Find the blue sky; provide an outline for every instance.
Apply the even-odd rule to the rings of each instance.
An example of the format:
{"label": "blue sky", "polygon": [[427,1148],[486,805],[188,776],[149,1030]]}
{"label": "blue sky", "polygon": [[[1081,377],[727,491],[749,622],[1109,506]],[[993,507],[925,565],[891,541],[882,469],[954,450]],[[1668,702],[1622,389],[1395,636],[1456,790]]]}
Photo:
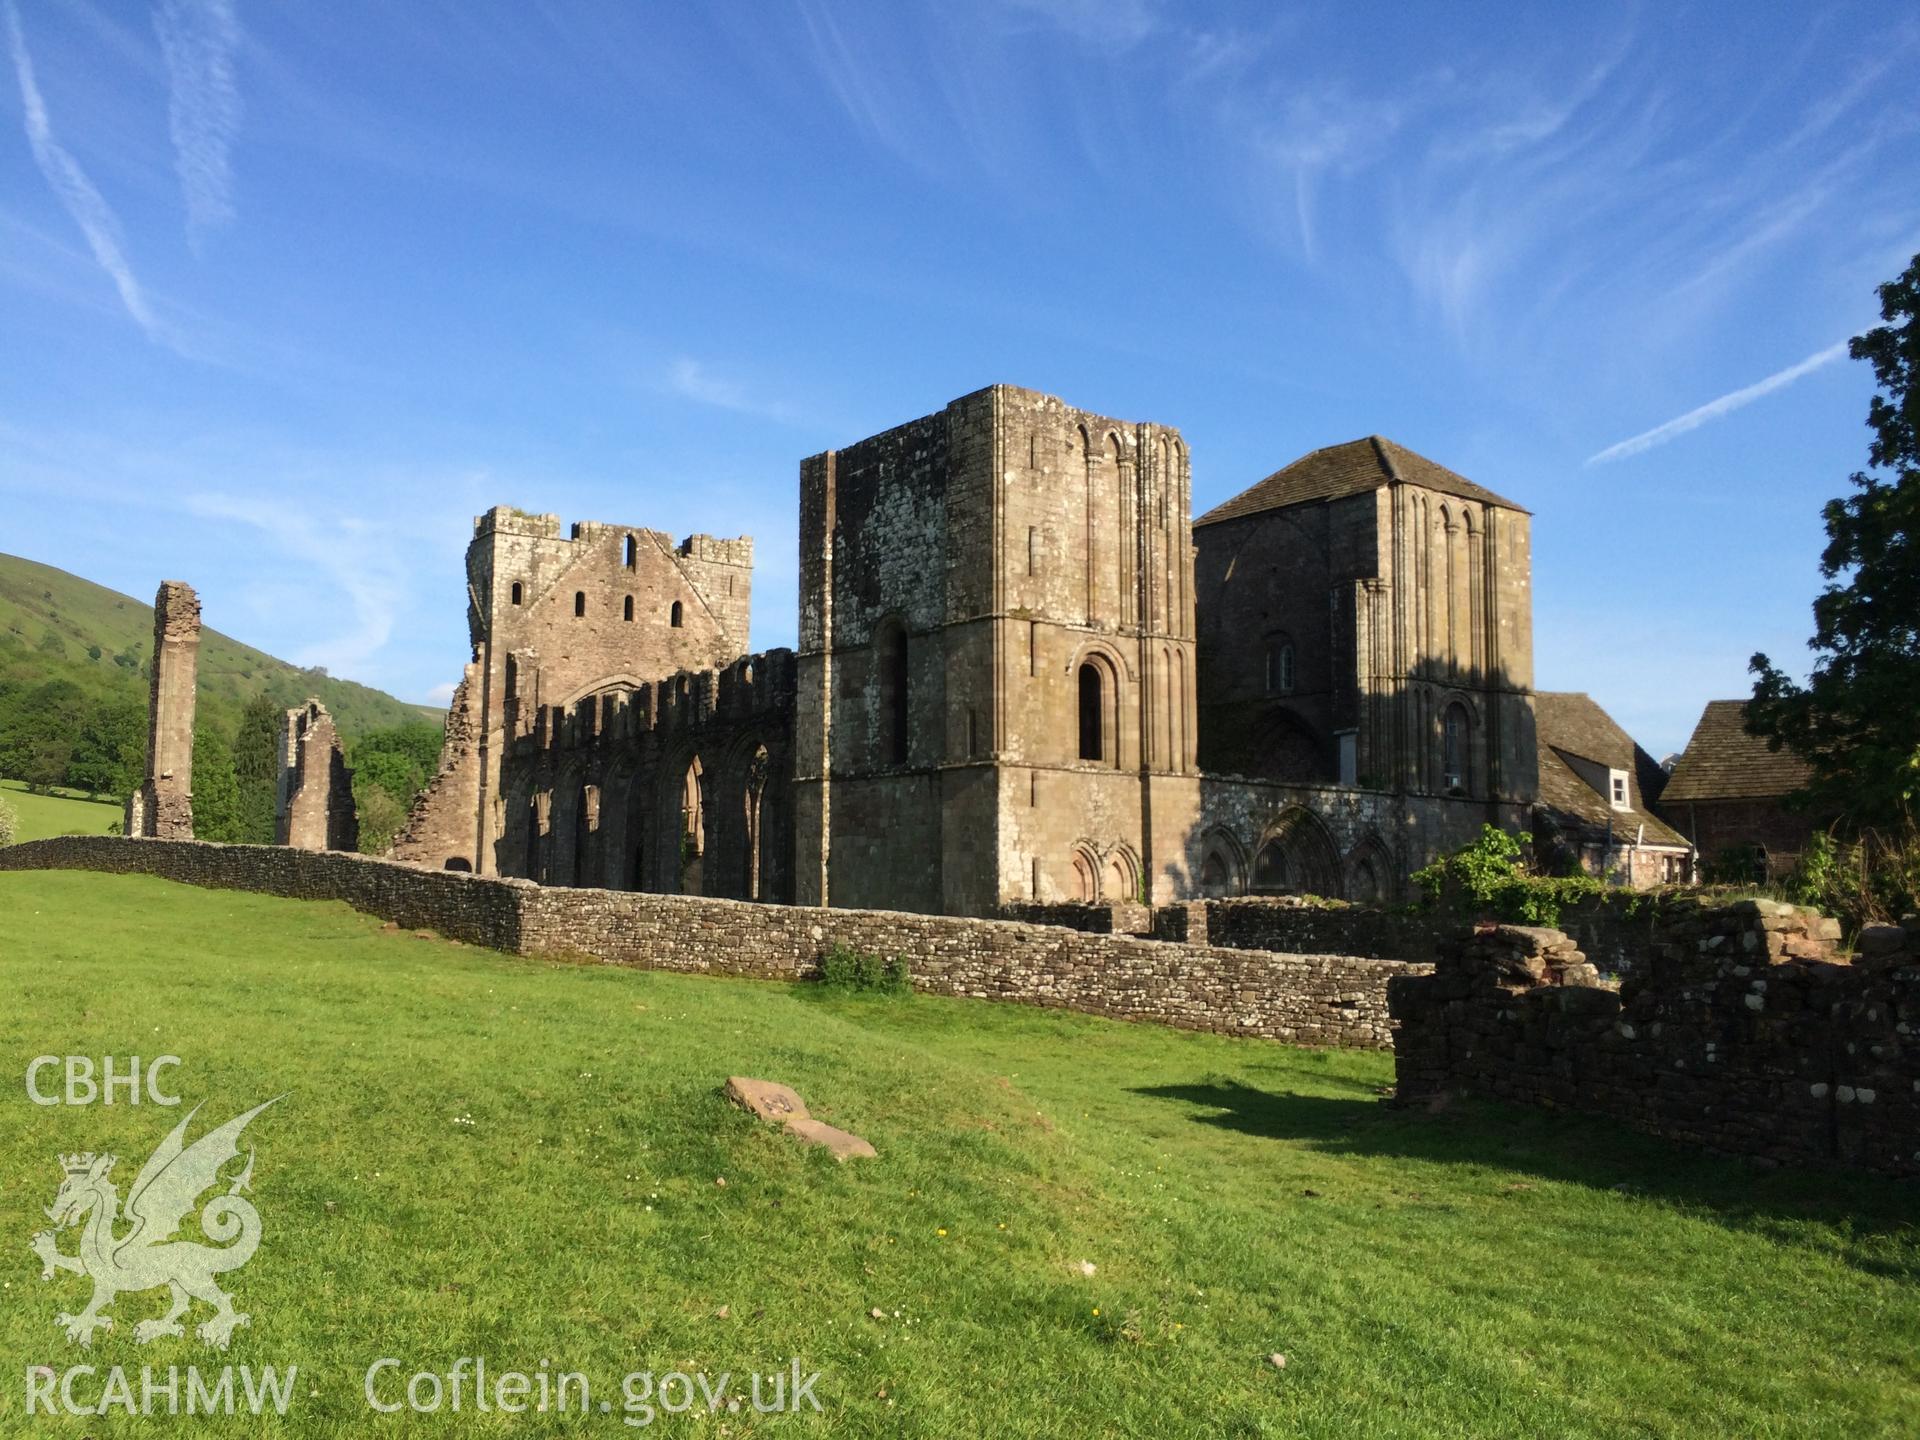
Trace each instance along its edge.
{"label": "blue sky", "polygon": [[237,4],[176,0],[154,7],[0,0],[0,545],[143,597],[176,576],[201,589],[208,623],[268,650],[418,699],[444,695],[466,657],[462,555],[473,516],[491,504],[758,539],[756,647],[793,642],[796,463],[1001,380],[1054,392],[1083,407],[1181,426],[1194,450],[1196,508],[1205,509],[1309,449],[1379,431],[1533,509],[1539,686],[1590,691],[1656,755],[1681,747],[1704,700],[1745,693],[1749,653],[1802,660],[1822,538],[1818,508],[1864,459],[1870,375],[1835,347],[1877,317],[1872,291],[1920,248],[1920,14],[1905,6],[1158,5],[1151,0],[983,0],[968,4]]}

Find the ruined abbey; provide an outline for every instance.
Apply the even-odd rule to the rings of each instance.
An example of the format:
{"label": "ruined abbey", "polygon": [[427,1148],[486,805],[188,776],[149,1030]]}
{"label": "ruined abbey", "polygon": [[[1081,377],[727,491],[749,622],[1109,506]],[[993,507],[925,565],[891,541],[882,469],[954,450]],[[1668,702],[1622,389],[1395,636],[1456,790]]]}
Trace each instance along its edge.
{"label": "ruined abbey", "polygon": [[467,560],[471,658],[451,705],[443,763],[394,848],[396,859],[563,885],[966,915],[1027,914],[1039,906],[1164,904],[1204,895],[1303,892],[1360,899],[1397,897],[1410,871],[1491,823],[1526,829],[1539,794],[1526,510],[1379,436],[1313,452],[1194,521],[1189,450],[1176,429],[1103,417],[1019,387],[992,386],[923,418],[801,463],[799,650],[751,651],[752,540],[688,537],[496,508],[476,520]]}

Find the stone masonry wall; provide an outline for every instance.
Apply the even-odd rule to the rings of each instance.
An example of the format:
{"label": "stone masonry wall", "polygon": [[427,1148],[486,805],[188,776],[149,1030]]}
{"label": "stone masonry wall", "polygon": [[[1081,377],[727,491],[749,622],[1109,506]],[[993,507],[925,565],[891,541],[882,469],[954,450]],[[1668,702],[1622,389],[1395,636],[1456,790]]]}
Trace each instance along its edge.
{"label": "stone masonry wall", "polygon": [[1390,978],[1418,974],[1424,967],[1339,956],[1266,954],[1078,932],[1057,927],[890,912],[781,906],[647,893],[551,888],[333,852],[75,835],[0,848],[0,870],[65,869],[148,874],[186,883],[308,899],[334,899],[410,928],[430,928],[466,942],[521,954],[572,954],[642,968],[791,980],[811,977],[826,949],[836,944],[909,960],[916,989],[933,994],[1004,1000],[1306,1045],[1384,1048],[1392,1042],[1385,995]]}
{"label": "stone masonry wall", "polygon": [[[1322,901],[1280,896],[1214,899],[1205,902],[1210,942],[1222,946],[1286,952],[1335,953],[1374,958],[1428,961],[1458,927],[1458,920],[1443,913],[1374,906],[1328,904]],[[1559,925],[1601,973],[1624,977],[1645,965],[1656,941],[1655,928],[1662,910],[1639,892],[1617,891],[1565,908]]]}
{"label": "stone masonry wall", "polygon": [[128,836],[149,836],[165,839],[192,838],[192,769],[197,659],[201,625],[201,605],[190,584],[167,580],[160,585],[155,599],[146,777],[142,785],[128,798],[123,828]]}
{"label": "stone masonry wall", "polygon": [[1920,1175],[1920,920],[1868,929],[1851,964],[1833,957],[1838,923],[1775,901],[1747,901],[1721,907],[1676,907],[1665,919],[1648,965],[1615,991],[1603,984],[1570,939],[1558,931],[1506,926],[1488,927],[1448,942],[1432,975],[1392,981],[1399,1096],[1414,1100],[1454,1089],[1520,1102],[1604,1115],[1648,1132],[1716,1150],[1790,1163],[1840,1162],[1907,1177]]}
{"label": "stone masonry wall", "polygon": [[276,843],[309,850],[352,850],[358,847],[358,823],[352,790],[353,773],[348,767],[333,719],[318,698],[310,697],[303,705],[285,711],[279,736],[280,772],[276,820]]}

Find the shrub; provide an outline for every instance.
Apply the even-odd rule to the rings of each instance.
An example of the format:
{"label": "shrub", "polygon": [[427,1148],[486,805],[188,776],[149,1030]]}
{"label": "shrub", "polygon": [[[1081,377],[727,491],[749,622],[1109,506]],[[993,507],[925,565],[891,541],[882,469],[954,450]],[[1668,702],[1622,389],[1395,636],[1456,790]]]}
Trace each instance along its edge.
{"label": "shrub", "polygon": [[863,993],[904,994],[911,992],[911,976],[907,961],[901,957],[888,959],[856,950],[840,942],[835,942],[822,957],[820,963],[820,979],[823,984],[837,989]]}
{"label": "shrub", "polygon": [[1856,839],[1843,839],[1822,831],[1811,836],[1796,865],[1781,887],[1787,900],[1813,907],[1839,919],[1850,932],[1865,925],[1893,921],[1920,908],[1920,827],[1910,815],[1896,829],[1867,831]]}
{"label": "shrub", "polygon": [[17,832],[17,815],[4,799],[0,799],[0,848],[14,843]]}
{"label": "shrub", "polygon": [[1607,892],[1603,882],[1584,875],[1548,877],[1529,874],[1521,863],[1522,849],[1519,839],[1487,823],[1476,841],[1414,873],[1411,878],[1425,895],[1427,907],[1494,917],[1509,923],[1556,927],[1565,907]]}

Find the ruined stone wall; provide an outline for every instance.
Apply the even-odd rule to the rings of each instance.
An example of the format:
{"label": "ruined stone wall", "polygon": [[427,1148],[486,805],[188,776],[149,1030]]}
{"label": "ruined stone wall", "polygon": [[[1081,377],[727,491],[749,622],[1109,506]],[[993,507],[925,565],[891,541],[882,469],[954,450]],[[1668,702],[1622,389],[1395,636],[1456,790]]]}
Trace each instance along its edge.
{"label": "ruined stone wall", "polygon": [[[1332,905],[1291,897],[1239,897],[1206,901],[1207,927],[1212,943],[1237,948],[1343,954],[1428,962],[1459,929],[1459,918],[1437,911],[1418,911],[1359,904]],[[1612,892],[1564,909],[1559,926],[1603,975],[1626,976],[1645,966],[1656,942],[1656,924],[1662,908],[1636,893]]]}
{"label": "ruined stone wall", "polygon": [[276,843],[309,850],[355,850],[358,846],[358,821],[352,791],[352,771],[347,767],[342,746],[330,714],[317,698],[309,698],[305,704],[285,711],[279,735],[280,773],[277,794]]}
{"label": "ruined stone wall", "polygon": [[689,672],[534,712],[530,729],[514,737],[502,769],[507,823],[496,851],[499,872],[550,884],[787,902],[793,898],[792,730],[796,670],[792,651],[778,650],[739,659],[723,669]]}
{"label": "ruined stone wall", "polygon": [[478,706],[481,678],[479,664],[467,664],[449,702],[439,767],[414,802],[407,821],[388,851],[389,858],[449,870],[477,871],[478,867],[482,723]]}
{"label": "ruined stone wall", "polygon": [[0,871],[60,868],[147,874],[187,883],[306,899],[336,900],[410,928],[430,928],[466,942],[526,954],[572,955],[641,968],[788,980],[814,976],[821,956],[834,944],[909,961],[916,989],[931,994],[1011,1001],[1299,1044],[1383,1048],[1391,1043],[1385,988],[1392,977],[1419,973],[1420,967],[1338,956],[1273,955],[1076,932],[1055,927],[890,912],[755,905],[697,897],[562,889],[421,868],[366,856],[192,842],[131,842],[112,837],[65,837],[0,848]]}
{"label": "ruined stone wall", "polygon": [[160,585],[155,602],[146,775],[141,786],[128,800],[123,827],[125,835],[169,839],[192,838],[192,769],[197,660],[201,624],[200,603],[190,584],[168,580]]}
{"label": "ruined stone wall", "polygon": [[1434,974],[1392,982],[1392,1011],[1401,1025],[1395,1054],[1400,1096],[1411,1101],[1449,1090],[1608,1116],[1645,1131],[1721,1151],[1797,1163],[1837,1161],[1900,1175],[1920,1175],[1920,921],[1868,931],[1852,964],[1834,957],[1837,922],[1769,900],[1717,907],[1679,907],[1664,920],[1648,964],[1616,991],[1603,985],[1569,938],[1557,931],[1498,926],[1456,938],[1442,948]]}
{"label": "ruined stone wall", "polygon": [[530,731],[533,714],[547,706],[569,706],[590,695],[633,687],[678,672],[726,665],[749,650],[752,540],[693,536],[676,545],[669,535],[642,528],[580,521],[564,536],[559,518],[498,507],[477,518],[467,558],[470,636],[479,673],[477,692],[480,760],[475,868],[492,871],[509,823],[499,771],[512,740]]}

